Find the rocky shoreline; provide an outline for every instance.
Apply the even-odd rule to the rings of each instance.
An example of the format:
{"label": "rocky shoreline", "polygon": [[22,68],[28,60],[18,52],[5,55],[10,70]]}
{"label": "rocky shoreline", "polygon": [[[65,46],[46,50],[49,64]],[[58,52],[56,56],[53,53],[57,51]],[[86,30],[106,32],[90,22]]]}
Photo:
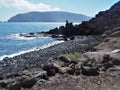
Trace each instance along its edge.
{"label": "rocky shoreline", "polygon": [[40,50],[27,53],[16,56],[12,58],[6,58],[0,62],[0,71],[2,72],[0,72],[2,75],[5,71],[5,73],[8,72],[8,74],[11,70],[11,72],[14,71],[22,70],[26,68],[27,68],[26,64],[27,65],[28,64],[32,64],[30,66],[28,65],[28,69],[29,68],[35,67],[40,65],[42,63],[46,62],[46,60],[47,60],[51,57],[55,57],[61,54],[68,53],[81,52],[81,53],[85,52],[90,49],[92,49],[90,48],[98,44],[98,41],[96,40],[97,38],[92,37],[94,36],[79,36],[81,37],[77,37],[73,40],[67,41],[63,43],[61,43],[57,45],[52,46],[44,49],[40,49]]}
{"label": "rocky shoreline", "polygon": [[[6,58],[2,61],[0,63],[0,90],[120,90],[120,12],[120,1],[117,3],[108,10],[100,13],[96,15],[96,17],[91,19],[91,20],[86,22],[82,22],[80,25],[74,26],[66,21],[66,23],[65,27],[62,27],[62,26],[58,29],[54,29],[47,32],[42,32],[45,34],[58,35],[63,34],[66,38],[70,38],[71,36],[75,36],[75,37],[62,43],[46,48],[16,56],[12,58]],[[62,34],[58,32],[63,31]]]}
{"label": "rocky shoreline", "polygon": [[[37,51],[35,51],[17,56],[13,58],[7,58],[0,62],[0,89],[3,90],[7,90],[5,89],[12,90],[43,90],[41,89],[50,90],[79,90],[80,88],[83,90],[88,90],[86,89],[95,90],[100,90],[98,89],[107,90],[109,87],[109,90],[113,90],[114,89],[119,90],[120,88],[118,83],[120,83],[119,79],[120,71],[120,61],[119,57],[120,53],[120,50],[108,51],[108,52],[96,50],[94,46],[99,45],[100,41],[99,41],[98,37],[88,36],[80,36],[82,37],[77,37],[73,40],[70,40],[54,46],[52,46],[48,48]],[[111,87],[112,83],[116,87]],[[86,86],[86,84],[89,85],[91,84],[93,86]],[[117,79],[118,84],[115,84],[115,83]]]}
{"label": "rocky shoreline", "polygon": [[[2,89],[5,83],[6,87],[5,85],[6,90],[9,86],[11,82],[11,81],[8,80],[10,79],[14,81],[12,82],[16,82],[16,78],[20,77],[21,79],[24,75],[26,79],[28,77],[25,75],[29,75],[33,77],[34,73],[40,72],[41,74],[43,71],[41,66],[43,63],[44,65],[47,60],[48,62],[50,58],[57,58],[59,55],[73,53],[80,52],[78,53],[83,53],[89,50],[92,51],[92,47],[96,46],[99,43],[97,39],[98,39],[98,37],[92,36],[76,36],[74,40],[70,40],[53,46],[43,49],[36,51],[31,52],[16,56],[12,58],[6,58],[0,62],[0,74],[1,76],[0,87],[2,87],[1,90],[2,90]],[[19,90],[18,88],[16,89],[8,89],[11,90]],[[12,78],[13,77],[15,78]],[[16,88],[16,85],[15,86]]]}

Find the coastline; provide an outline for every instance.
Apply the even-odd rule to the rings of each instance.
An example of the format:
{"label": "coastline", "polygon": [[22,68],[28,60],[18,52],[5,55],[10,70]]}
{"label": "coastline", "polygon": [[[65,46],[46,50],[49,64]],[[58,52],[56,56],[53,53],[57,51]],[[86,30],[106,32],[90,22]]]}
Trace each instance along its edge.
{"label": "coastline", "polygon": [[[120,0],[119,2],[115,4],[108,10],[100,12],[93,18],[88,21],[84,21],[80,24],[79,25],[75,25],[74,26],[72,22],[69,23],[66,19],[66,23],[65,26],[61,26],[50,30],[45,32],[37,32],[37,36],[33,30],[33,33],[20,34],[21,37],[32,37],[39,36],[41,33],[47,35],[51,35],[52,38],[58,38],[60,40],[65,40],[65,42],[63,42],[55,44],[55,43],[47,45],[43,47],[37,48],[35,48],[26,52],[27,53],[22,53],[9,58],[5,58],[1,61],[0,62],[0,90],[81,90],[120,90],[120,13],[118,13],[120,10]],[[24,45],[21,47],[27,46],[28,48],[28,45]],[[33,48],[35,46],[34,42],[33,44]],[[31,40],[30,43],[32,43]],[[38,46],[41,44],[37,45]]]}
{"label": "coastline", "polygon": [[21,51],[8,55],[6,55],[0,56],[0,61],[1,61],[6,58],[12,58],[16,56],[20,56],[19,55],[31,52],[35,51],[39,51],[39,50],[47,48],[55,45],[61,43],[65,41],[55,41],[50,43],[49,43],[39,47],[35,47],[31,49],[23,51]]}
{"label": "coastline", "polygon": [[3,59],[0,63],[0,72],[1,70],[0,74],[5,74],[11,72],[18,72],[18,71],[20,72],[24,70],[26,68],[26,65],[30,64],[32,65],[27,66],[28,70],[29,69],[33,67],[40,67],[41,65],[42,64],[46,62],[50,57],[55,57],[61,54],[68,53],[80,52],[82,53],[90,49],[94,46],[98,44],[98,41],[92,36],[80,36],[82,37],[78,37],[73,40],[70,40],[63,43],[61,43],[54,45],[51,46],[43,49],[38,50],[34,50],[30,52],[22,54],[16,56],[11,58],[7,58]]}

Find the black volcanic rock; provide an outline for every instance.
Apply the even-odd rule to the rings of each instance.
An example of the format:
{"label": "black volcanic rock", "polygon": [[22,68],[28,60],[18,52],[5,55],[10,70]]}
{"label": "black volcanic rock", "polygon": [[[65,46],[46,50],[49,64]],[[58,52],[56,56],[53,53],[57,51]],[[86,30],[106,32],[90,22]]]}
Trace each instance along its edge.
{"label": "black volcanic rock", "polygon": [[71,13],[67,12],[57,11],[52,11],[50,12],[31,12],[22,14],[18,14],[15,16],[11,17],[8,21],[9,22],[65,22],[63,21],[68,20],[74,22],[88,21],[90,18],[90,17],[80,14]]}
{"label": "black volcanic rock", "polygon": [[[108,10],[99,12],[95,17],[88,21],[83,21],[81,24],[73,26],[73,24],[72,23],[68,23],[68,21],[67,21],[65,26],[66,27],[62,26],[58,28],[53,29],[45,33],[50,34],[55,34],[59,35],[61,34],[66,36],[67,37],[77,35],[101,35],[105,33],[108,35],[106,36],[110,35],[115,36],[119,36],[120,32],[120,1],[114,5]],[[111,33],[115,32],[114,33],[114,34]]]}
{"label": "black volcanic rock", "polygon": [[80,27],[78,27],[80,32],[84,31],[86,34],[94,34],[94,35],[98,34],[102,34],[106,31],[110,31],[114,29],[115,28],[120,26],[120,1],[114,5],[108,10],[99,12],[95,17],[96,18],[92,18],[90,21],[86,22],[81,22],[83,23],[78,26]]}
{"label": "black volcanic rock", "polygon": [[67,19],[66,22],[65,26],[61,26],[58,28],[52,29],[46,32],[41,32],[47,34],[60,35],[64,35],[64,37],[70,37],[78,34],[75,32],[77,32],[77,28],[74,26],[72,22],[69,23]]}

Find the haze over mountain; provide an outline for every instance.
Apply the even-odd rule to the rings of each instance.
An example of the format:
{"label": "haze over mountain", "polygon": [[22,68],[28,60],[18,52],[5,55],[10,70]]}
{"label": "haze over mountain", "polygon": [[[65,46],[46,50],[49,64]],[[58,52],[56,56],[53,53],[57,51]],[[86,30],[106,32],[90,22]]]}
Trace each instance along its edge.
{"label": "haze over mountain", "polygon": [[91,17],[81,14],[69,13],[70,12],[55,11],[50,11],[48,12],[31,12],[22,14],[18,14],[15,16],[11,17],[8,21],[9,22],[64,22],[66,20],[74,22],[88,21]]}

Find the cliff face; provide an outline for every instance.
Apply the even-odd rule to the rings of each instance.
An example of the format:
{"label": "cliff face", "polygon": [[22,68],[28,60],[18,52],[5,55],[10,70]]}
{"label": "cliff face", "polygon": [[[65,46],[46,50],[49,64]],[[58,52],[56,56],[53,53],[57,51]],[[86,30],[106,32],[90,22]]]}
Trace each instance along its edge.
{"label": "cliff face", "polygon": [[115,28],[120,26],[120,0],[119,2],[115,4],[108,10],[100,12],[94,17],[96,18],[92,18],[90,21],[86,22],[81,22],[83,23],[79,25],[79,30],[82,30],[80,31],[85,30],[86,30],[86,33],[89,34],[102,34],[106,31],[109,31],[114,29]]}

